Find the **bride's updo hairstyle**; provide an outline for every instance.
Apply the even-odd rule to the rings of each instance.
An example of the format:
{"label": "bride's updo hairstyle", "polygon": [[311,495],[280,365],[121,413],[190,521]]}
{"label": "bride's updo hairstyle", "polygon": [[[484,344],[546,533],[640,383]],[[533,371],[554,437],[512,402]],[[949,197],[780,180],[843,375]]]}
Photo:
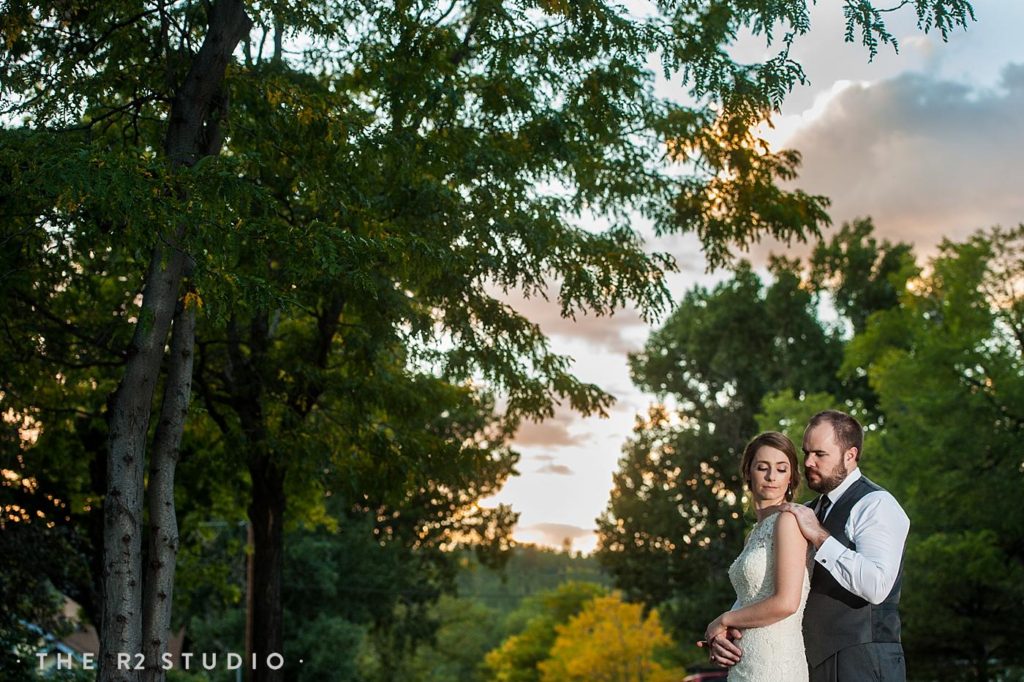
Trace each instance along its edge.
{"label": "bride's updo hairstyle", "polygon": [[801,483],[797,454],[795,444],[785,435],[775,431],[766,431],[756,436],[748,442],[743,452],[740,467],[740,473],[745,485],[749,488],[751,484],[750,470],[755,456],[760,448],[766,446],[774,448],[785,454],[790,464],[790,481],[784,498],[788,501],[792,501],[795,497]]}

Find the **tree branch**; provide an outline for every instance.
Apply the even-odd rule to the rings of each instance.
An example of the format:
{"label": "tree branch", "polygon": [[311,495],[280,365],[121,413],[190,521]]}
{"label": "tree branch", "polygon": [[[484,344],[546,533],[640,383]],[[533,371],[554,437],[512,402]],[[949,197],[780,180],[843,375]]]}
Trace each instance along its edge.
{"label": "tree branch", "polygon": [[121,359],[115,365],[121,365],[127,356],[126,352],[113,350],[100,341],[103,335],[92,337],[88,335],[77,326],[59,317],[47,309],[43,304],[30,298],[20,291],[14,290],[9,294],[31,308],[43,317],[67,332],[72,336],[91,346],[99,349],[113,356]]}
{"label": "tree branch", "polygon": [[119,114],[132,109],[140,110],[142,105],[159,98],[154,92],[145,96],[136,98],[121,106],[112,108],[105,113],[92,119],[87,123],[77,126],[55,128],[47,129],[51,132],[61,133],[85,131],[90,130],[96,125]]}
{"label": "tree branch", "polygon": [[201,342],[197,337],[196,345],[198,349],[199,367],[195,375],[195,382],[198,387],[208,414],[224,435],[230,435],[230,429],[227,421],[216,406],[217,401],[223,403],[227,400],[217,398],[214,393],[206,377],[207,367],[206,343]]}
{"label": "tree branch", "polygon": [[85,53],[91,53],[102,43],[106,41],[113,33],[123,28],[131,26],[143,18],[149,15],[161,12],[162,7],[158,7],[145,10],[121,22],[116,23],[110,26],[107,31],[92,41],[91,45],[85,49]]}

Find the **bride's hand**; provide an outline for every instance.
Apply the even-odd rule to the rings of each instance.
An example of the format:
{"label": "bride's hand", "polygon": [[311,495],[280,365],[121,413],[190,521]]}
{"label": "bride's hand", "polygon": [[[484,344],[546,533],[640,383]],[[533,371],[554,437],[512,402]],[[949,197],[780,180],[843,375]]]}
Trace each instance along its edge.
{"label": "bride's hand", "polygon": [[726,634],[727,628],[722,622],[722,616],[720,615],[707,626],[705,633],[705,641],[711,643],[717,636]]}
{"label": "bride's hand", "polygon": [[742,655],[742,651],[737,642],[742,638],[742,632],[734,628],[728,628],[725,634],[712,641],[709,646],[710,662],[722,668],[728,668],[740,662]]}

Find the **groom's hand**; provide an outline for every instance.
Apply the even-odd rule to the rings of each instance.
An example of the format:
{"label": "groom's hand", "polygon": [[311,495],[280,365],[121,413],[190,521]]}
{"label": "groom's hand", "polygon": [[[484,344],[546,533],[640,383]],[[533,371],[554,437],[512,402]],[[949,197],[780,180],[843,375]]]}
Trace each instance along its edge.
{"label": "groom's hand", "polygon": [[809,507],[799,504],[791,503],[781,504],[781,511],[786,512],[791,512],[795,517],[802,535],[817,549],[831,536],[820,524],[813,510]]}
{"label": "groom's hand", "polygon": [[710,661],[722,667],[731,667],[740,661],[742,655],[742,651],[736,642],[742,638],[742,632],[735,628],[728,628],[725,634],[716,636],[710,643]]}

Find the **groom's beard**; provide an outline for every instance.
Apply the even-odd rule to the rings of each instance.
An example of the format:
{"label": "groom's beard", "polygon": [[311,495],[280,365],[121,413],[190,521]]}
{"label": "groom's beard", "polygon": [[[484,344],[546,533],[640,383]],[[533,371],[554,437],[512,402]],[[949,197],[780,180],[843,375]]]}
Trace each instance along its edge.
{"label": "groom's beard", "polygon": [[808,486],[810,489],[820,494],[827,494],[839,486],[848,475],[848,471],[845,466],[844,462],[840,461],[828,476],[822,475],[817,483],[812,483],[805,469],[805,478],[807,478]]}

